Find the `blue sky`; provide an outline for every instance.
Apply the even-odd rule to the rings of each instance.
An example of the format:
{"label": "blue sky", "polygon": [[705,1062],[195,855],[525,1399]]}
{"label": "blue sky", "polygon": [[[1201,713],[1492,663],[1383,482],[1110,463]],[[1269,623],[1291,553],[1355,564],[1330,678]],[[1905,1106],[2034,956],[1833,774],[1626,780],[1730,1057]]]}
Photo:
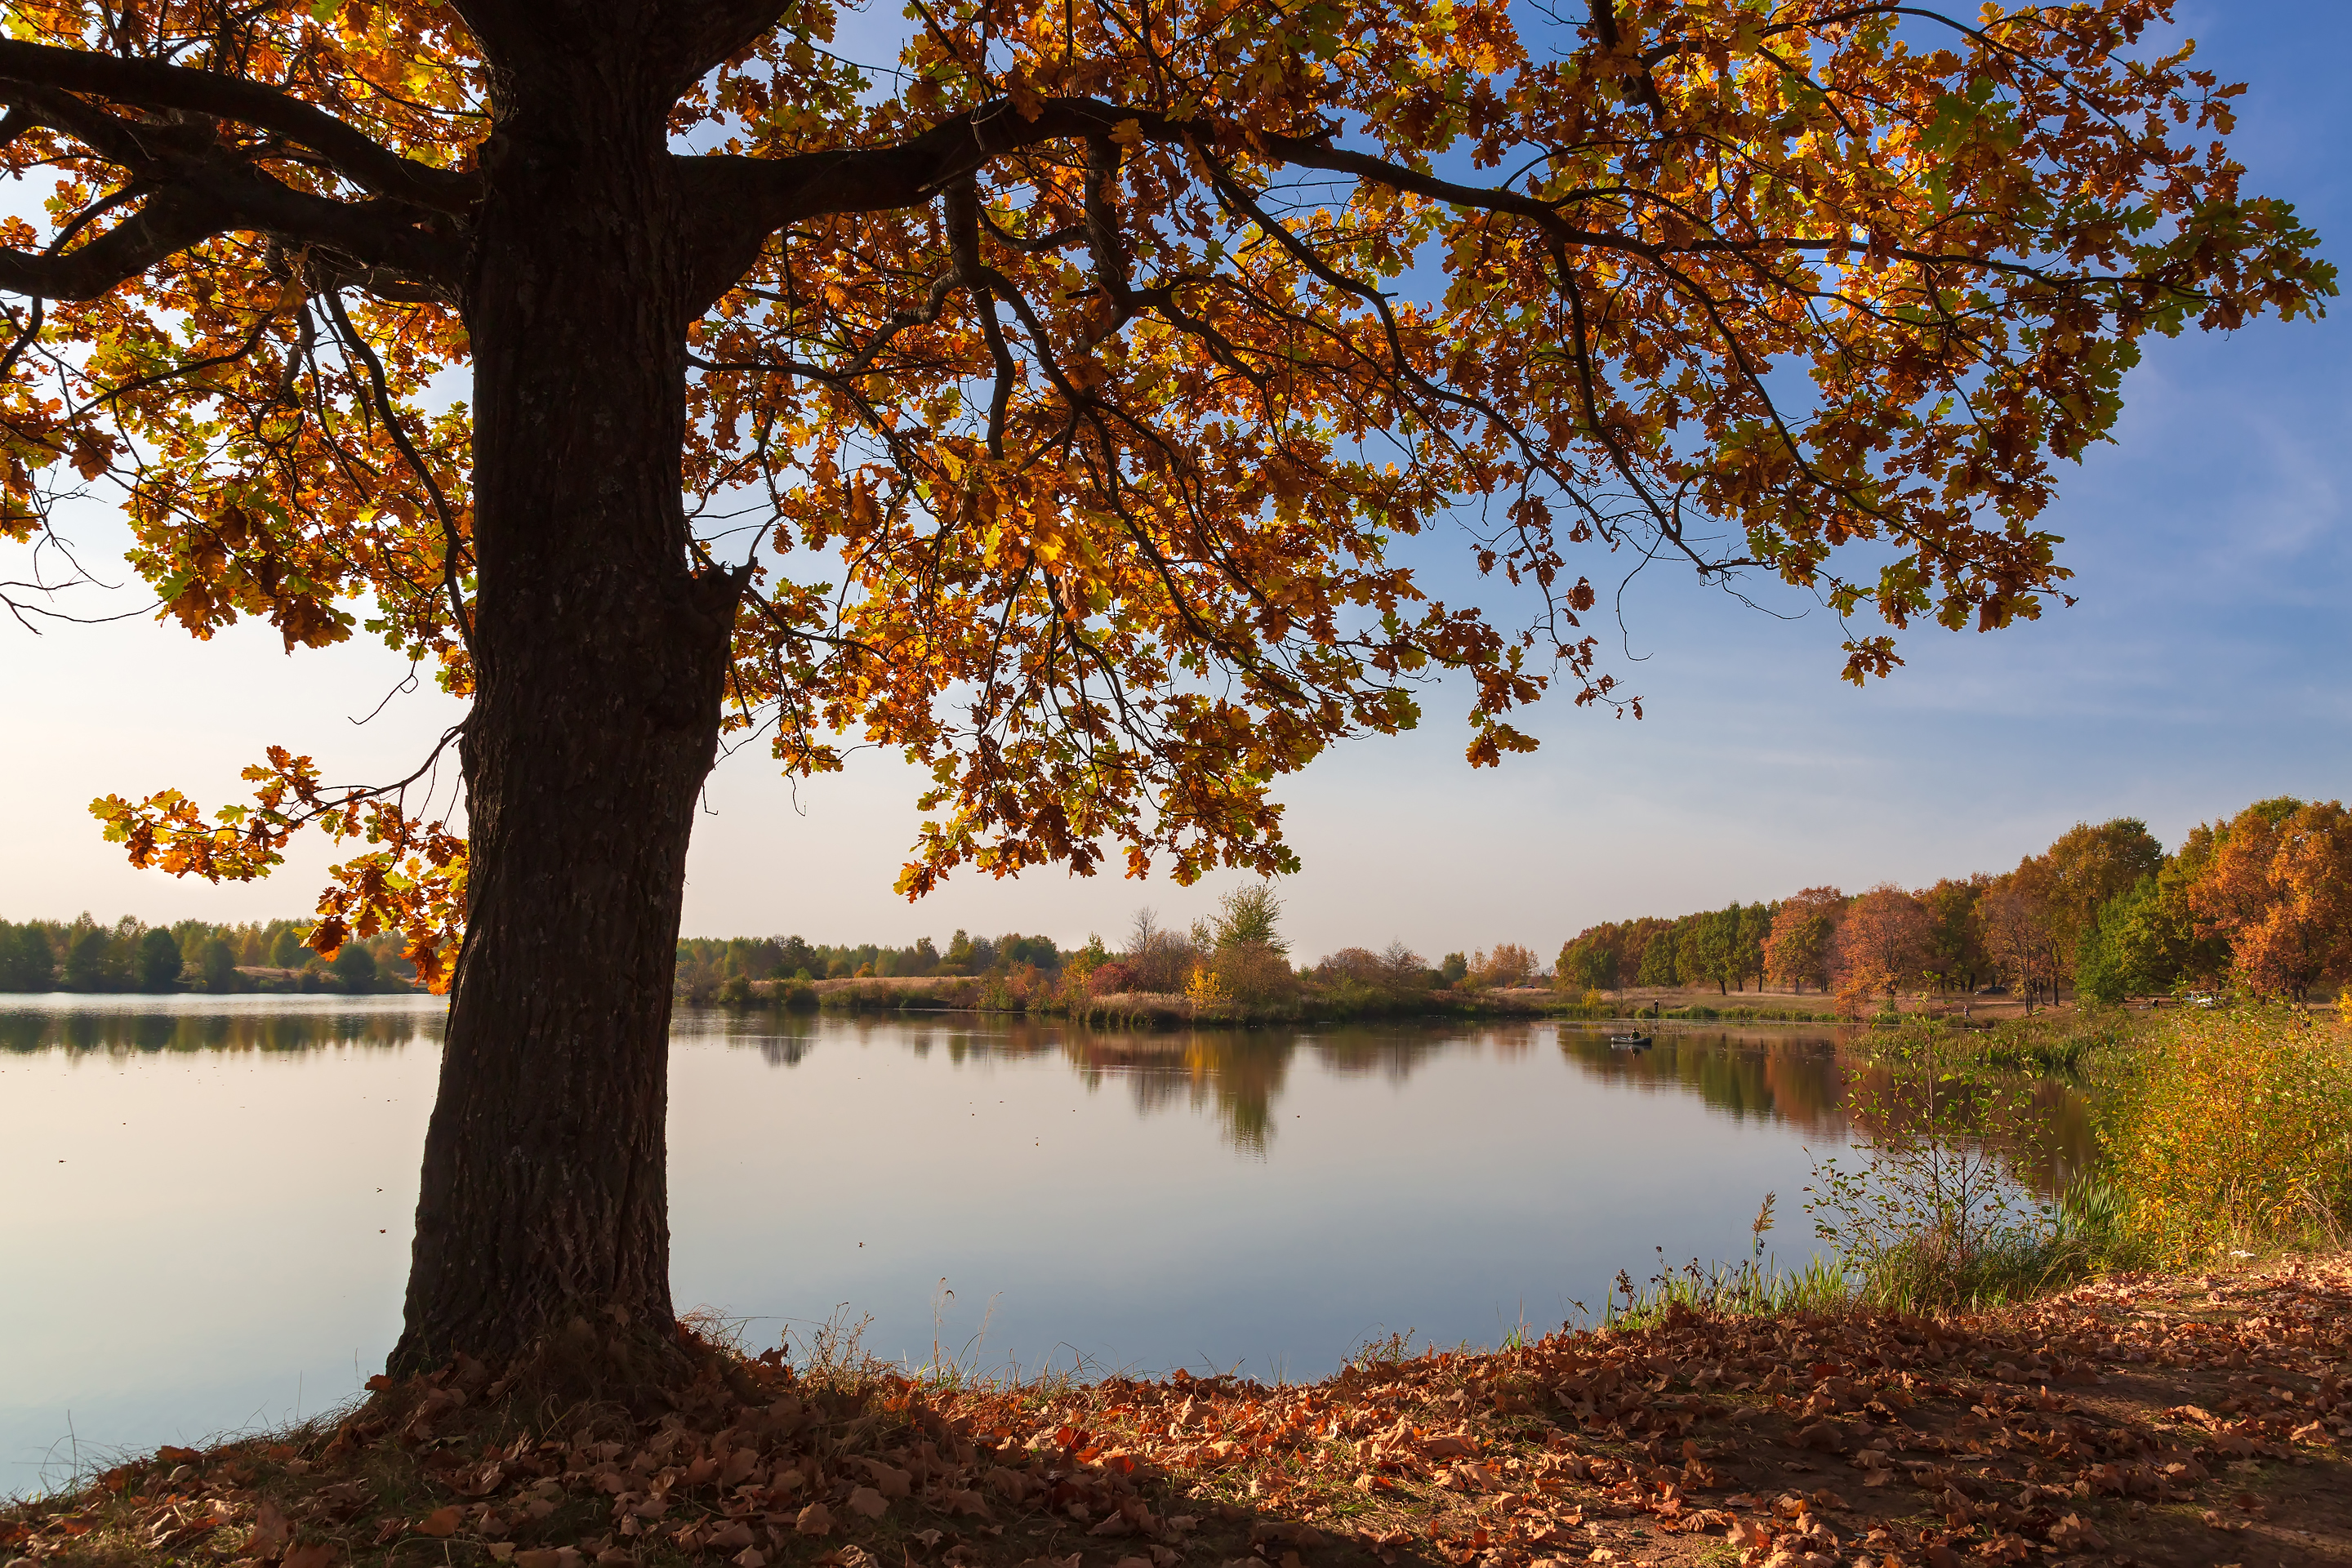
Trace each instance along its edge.
{"label": "blue sky", "polygon": [[[2325,321],[2155,342],[2128,383],[2118,438],[2069,474],[2050,525],[2063,536],[2082,603],[1997,635],[1913,633],[1905,670],[1860,692],[1837,681],[1839,632],[1823,614],[1779,620],[1657,570],[1628,593],[1626,680],[1649,712],[1642,722],[1541,706],[1532,717],[1542,752],[1475,774],[1462,763],[1461,695],[1433,692],[1417,734],[1346,744],[1287,784],[1288,830],[1306,864],[1281,889],[1304,954],[1401,938],[1429,953],[1520,941],[1546,952],[1591,921],[1775,896],[1822,880],[1854,888],[2008,867],[2077,820],[2138,815],[2169,845],[2190,826],[2270,794],[2340,797],[2351,752],[2352,635],[2339,604],[2352,581],[2352,303]],[[313,846],[268,885],[219,889],[127,869],[85,813],[90,796],[176,785],[212,802],[235,794],[237,769],[270,740],[315,753],[338,778],[402,773],[454,713],[432,697],[401,699],[372,725],[353,725],[404,673],[388,654],[362,646],[285,657],[266,627],[242,626],[207,645],[137,620],[31,635],[1,626],[12,741],[1,773],[0,915],[243,919],[306,910],[330,854]],[[719,764],[690,858],[688,933],[801,932],[814,940],[908,941],[956,929],[1116,935],[1139,903],[1181,919],[1205,910],[1218,889],[1034,873],[1013,884],[964,877],[918,906],[889,892],[915,826],[918,780],[889,759],[861,755],[845,775],[792,785],[755,749]],[[2352,210],[2341,149],[2352,144],[2352,100],[2334,79],[2352,46],[2352,5],[2275,3],[2180,7],[2205,64],[2250,86],[2235,145],[2254,189],[2292,199],[2342,266]],[[94,559],[121,548],[113,522],[92,515],[75,525]],[[1806,603],[1764,595],[1768,607],[1795,616]]]}

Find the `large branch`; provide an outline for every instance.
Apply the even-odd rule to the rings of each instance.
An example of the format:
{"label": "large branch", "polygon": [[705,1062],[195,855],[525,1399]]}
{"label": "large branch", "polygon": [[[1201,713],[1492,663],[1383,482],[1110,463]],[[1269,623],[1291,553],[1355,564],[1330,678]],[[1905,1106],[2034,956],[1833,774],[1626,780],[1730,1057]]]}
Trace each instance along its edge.
{"label": "large branch", "polygon": [[[713,299],[748,265],[766,236],[794,222],[834,214],[890,210],[923,204],[997,157],[1051,141],[1102,137],[1130,121],[1146,140],[1171,144],[1215,140],[1211,122],[1177,121],[1154,110],[1089,99],[1051,97],[1037,103],[1034,119],[1003,100],[964,111],[896,146],[831,151],[770,159],[732,156],[680,156],[681,175],[711,228],[704,260]],[[1281,163],[1344,173],[1395,189],[1466,206],[1527,216],[1568,241],[1650,253],[1656,248],[1624,236],[1579,228],[1560,216],[1569,199],[1547,201],[1505,188],[1458,184],[1375,156],[1336,149],[1323,140],[1261,134],[1251,139],[1265,156]]]}
{"label": "large branch", "polygon": [[180,252],[221,234],[246,231],[268,233],[292,244],[324,246],[364,266],[418,279],[454,283],[459,258],[452,245],[364,204],[347,204],[294,190],[246,165],[233,163],[198,169],[161,187],[119,225],[84,244],[54,255],[0,249],[0,291],[68,300],[94,299]]}
{"label": "large branch", "polygon": [[397,154],[332,115],[268,84],[155,62],[15,40],[0,40],[0,83],[19,82],[38,88],[84,93],[147,109],[169,109],[202,113],[279,135],[325,159],[336,171],[366,191],[441,211],[459,213],[469,211],[479,195],[479,181],[472,174],[435,168]]}

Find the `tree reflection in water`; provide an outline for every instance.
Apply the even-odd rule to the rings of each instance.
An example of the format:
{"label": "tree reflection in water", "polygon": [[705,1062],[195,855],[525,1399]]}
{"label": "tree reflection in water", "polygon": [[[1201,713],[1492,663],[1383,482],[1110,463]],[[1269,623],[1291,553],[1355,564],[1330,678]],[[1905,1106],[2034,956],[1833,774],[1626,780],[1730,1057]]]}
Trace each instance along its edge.
{"label": "tree reflection in water", "polygon": [[[1903,1129],[1917,1113],[1917,1102],[1890,1069],[1849,1050],[1851,1031],[1751,1028],[1658,1032],[1654,1048],[1627,1052],[1609,1046],[1608,1028],[1530,1021],[1470,1028],[1405,1024],[1150,1032],[1092,1029],[1053,1020],[913,1014],[858,1015],[847,1018],[679,1009],[677,1037],[757,1050],[769,1064],[790,1068],[828,1040],[940,1057],[950,1062],[1061,1057],[1089,1089],[1123,1087],[1140,1116],[1180,1109],[1211,1113],[1236,1149],[1263,1157],[1271,1150],[1292,1062],[1304,1050],[1328,1074],[1405,1085],[1416,1072],[1450,1055],[1517,1058],[1549,1047],[1580,1072],[1618,1087],[1693,1096],[1720,1114],[1789,1125],[1828,1142]],[[86,1055],[394,1049],[440,1039],[442,1011],[420,997],[341,1005],[279,998],[53,999],[0,1008],[0,1050]],[[1974,1131],[2040,1195],[2054,1195],[2090,1163],[2094,1137],[2088,1104],[2078,1089],[2047,1079],[2032,1085],[2024,1116]],[[1884,1108],[1865,1120],[1848,1114],[1855,1104]]]}
{"label": "tree reflection in water", "polygon": [[59,1049],[70,1057],[115,1057],[172,1053],[299,1053],[333,1048],[398,1050],[415,1041],[438,1042],[444,1016],[438,1005],[282,1008],[275,1005],[200,1006],[198,998],[174,999],[173,1003],[119,1004],[79,1006],[60,998],[44,998],[42,1006],[0,1005],[0,1051],[23,1054]]}
{"label": "tree reflection in water", "polygon": [[[1579,1071],[1618,1087],[1693,1096],[1722,1115],[1791,1126],[1827,1143],[1902,1126],[1916,1105],[1888,1068],[1849,1049],[1853,1030],[1748,1028],[1660,1032],[1647,1051],[1618,1050],[1608,1044],[1609,1028],[1532,1022],[1469,1028],[1401,1024],[1152,1032],[1092,1029],[1058,1021],[939,1015],[861,1015],[844,1020],[706,1014],[680,1016],[679,1034],[715,1037],[759,1050],[772,1065],[794,1066],[826,1037],[942,1057],[950,1062],[1061,1057],[1089,1089],[1122,1086],[1140,1116],[1179,1109],[1213,1112],[1227,1141],[1244,1152],[1266,1154],[1281,1121],[1277,1107],[1297,1054],[1307,1051],[1329,1075],[1378,1078],[1396,1087],[1448,1054],[1514,1058],[1550,1047]],[[1977,1130],[2036,1194],[2054,1196],[2090,1162],[2094,1137],[2087,1101],[2079,1089],[2047,1079],[2032,1085],[2025,1121]],[[1893,1114],[1885,1127],[1849,1115],[1852,1104],[1884,1104]]]}

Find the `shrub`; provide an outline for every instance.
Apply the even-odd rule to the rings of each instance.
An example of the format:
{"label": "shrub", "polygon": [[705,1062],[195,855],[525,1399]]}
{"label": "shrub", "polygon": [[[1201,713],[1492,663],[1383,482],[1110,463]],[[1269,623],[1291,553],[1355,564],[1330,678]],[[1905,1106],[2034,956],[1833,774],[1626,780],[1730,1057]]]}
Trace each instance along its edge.
{"label": "shrub", "polygon": [[1135,966],[1122,960],[1113,960],[1099,964],[1085,977],[1088,994],[1097,996],[1124,993],[1139,989],[1139,973]]}
{"label": "shrub", "polygon": [[2120,1087],[2105,1132],[2110,1181],[2120,1199],[2123,1230],[2153,1261],[2176,1266],[2200,1263],[2231,1247],[2257,1248],[2340,1238],[2352,1212],[2352,1039],[2340,1023],[2319,1023],[2286,1007],[2242,1005],[2172,1016],[2148,1033],[2130,1080]]}
{"label": "shrub", "polygon": [[1297,990],[1297,979],[1280,950],[1253,940],[1218,947],[1210,962],[1219,994],[1253,1010],[1276,1005],[1294,999]]}

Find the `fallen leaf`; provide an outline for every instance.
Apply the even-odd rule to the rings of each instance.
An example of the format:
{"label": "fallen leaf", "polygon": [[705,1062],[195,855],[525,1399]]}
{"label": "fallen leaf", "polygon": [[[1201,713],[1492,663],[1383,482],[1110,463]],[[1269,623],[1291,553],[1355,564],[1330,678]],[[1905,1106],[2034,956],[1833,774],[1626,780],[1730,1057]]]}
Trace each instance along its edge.
{"label": "fallen leaf", "polygon": [[265,1499],[257,1506],[249,1550],[257,1556],[267,1558],[274,1557],[283,1551],[292,1541],[291,1528],[284,1514],[274,1502]]}
{"label": "fallen leaf", "polygon": [[851,1492],[845,1504],[851,1511],[862,1514],[870,1519],[878,1519],[887,1510],[888,1503],[881,1492],[871,1487],[856,1487]]}
{"label": "fallen leaf", "polygon": [[516,1550],[512,1561],[516,1568],[558,1568],[559,1552],[553,1549]]}
{"label": "fallen leaf", "polygon": [[812,1503],[801,1510],[796,1519],[794,1528],[798,1533],[809,1535],[823,1535],[830,1532],[833,1528],[833,1521],[829,1510],[824,1503]]}
{"label": "fallen leaf", "polygon": [[889,1465],[878,1460],[869,1458],[863,1461],[874,1489],[885,1499],[903,1499],[910,1496],[911,1472]]}
{"label": "fallen leaf", "polygon": [[456,1532],[462,1521],[463,1512],[459,1507],[452,1505],[436,1510],[416,1521],[413,1529],[418,1533],[438,1539],[447,1538]]}
{"label": "fallen leaf", "polygon": [[766,1561],[764,1554],[756,1547],[747,1547],[729,1561],[738,1568],[763,1568]]}
{"label": "fallen leaf", "polygon": [[2063,1551],[2076,1552],[2095,1552],[2105,1550],[2107,1543],[2103,1535],[2077,1514],[2070,1512],[2062,1518],[2049,1531],[2049,1542]]}
{"label": "fallen leaf", "polygon": [[336,1560],[338,1553],[334,1545],[327,1542],[315,1542],[292,1547],[283,1558],[283,1568],[329,1568]]}

